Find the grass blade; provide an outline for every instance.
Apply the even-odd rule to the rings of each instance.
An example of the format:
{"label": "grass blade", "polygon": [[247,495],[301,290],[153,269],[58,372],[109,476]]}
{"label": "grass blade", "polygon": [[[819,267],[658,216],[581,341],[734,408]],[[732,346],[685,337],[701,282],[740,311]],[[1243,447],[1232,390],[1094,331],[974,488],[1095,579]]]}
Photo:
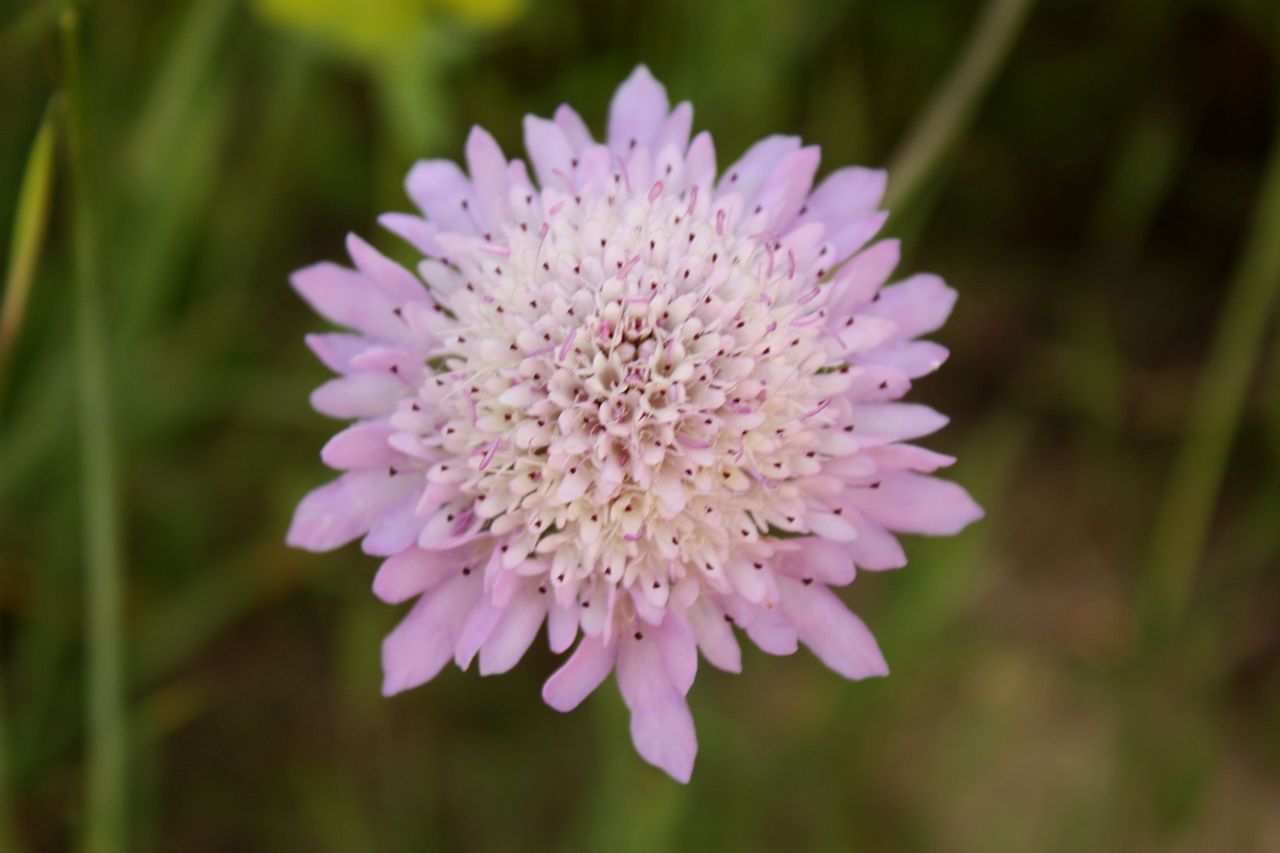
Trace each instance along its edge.
{"label": "grass blade", "polygon": [[1148,640],[1168,637],[1186,608],[1195,569],[1203,553],[1209,527],[1221,487],[1231,445],[1243,413],[1248,386],[1262,346],[1269,317],[1273,316],[1280,290],[1280,166],[1280,132],[1273,145],[1252,228],[1214,334],[1214,338],[1190,408],[1185,439],[1179,451],[1153,529],[1144,575]]}
{"label": "grass blade", "polygon": [[85,599],[88,679],[87,702],[88,732],[87,809],[84,847],[95,853],[116,853],[125,849],[127,787],[126,734],[121,607],[122,564],[120,546],[107,356],[97,255],[93,187],[86,158],[84,80],[80,63],[79,16],[75,10],[66,10],[60,18],[68,100],[67,144],[74,205],[74,245],[76,280],[75,334],[83,480],[84,555],[86,570]]}
{"label": "grass blade", "polygon": [[4,299],[0,309],[0,407],[2,407],[5,387],[13,354],[25,315],[26,307],[35,276],[40,252],[46,234],[55,172],[56,101],[51,101],[35,137],[26,164],[18,197],[7,268]]}
{"label": "grass blade", "polygon": [[1034,0],[989,0],[961,56],[893,157],[889,169],[890,181],[887,192],[886,208],[894,211],[908,206],[926,184],[943,157],[965,130],[979,102],[1003,64],[1021,30]]}

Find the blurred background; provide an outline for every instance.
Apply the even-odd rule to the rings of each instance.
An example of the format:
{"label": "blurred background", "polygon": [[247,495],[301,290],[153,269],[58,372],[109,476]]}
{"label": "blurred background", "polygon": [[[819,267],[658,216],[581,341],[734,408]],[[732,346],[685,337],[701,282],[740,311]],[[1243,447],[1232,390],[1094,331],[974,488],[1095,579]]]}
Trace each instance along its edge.
{"label": "blurred background", "polygon": [[[1276,168],[1280,19],[1274,0],[797,2],[790,0],[281,0],[88,3],[69,53],[60,40],[59,3],[0,0],[0,238],[8,276],[0,378],[0,849],[112,848],[86,797],[86,782],[117,749],[125,775],[96,783],[124,812],[127,850],[1258,850],[1280,850],[1280,353],[1274,307],[1280,283],[1280,169]],[[408,208],[400,180],[417,157],[460,157],[467,128],[482,123],[515,155],[522,116],[571,101],[599,132],[613,88],[642,60],[714,135],[722,167],[766,133],[795,132],[823,147],[825,166],[897,163],[893,232],[905,239],[904,271],[937,270],[962,294],[956,314],[939,336],[952,361],[912,392],[954,419],[929,445],[961,458],[953,474],[987,507],[987,519],[953,540],[910,540],[908,569],[860,577],[844,596],[876,632],[895,674],[873,682],[847,684],[804,653],[782,660],[749,649],[741,677],[704,668],[690,697],[702,745],[691,785],[679,787],[634,755],[618,693],[609,683],[567,718],[542,705],[537,691],[556,663],[540,642],[515,673],[494,680],[452,670],[402,698],[380,698],[379,640],[401,615],[368,592],[376,563],[353,546],[322,557],[286,550],[282,538],[296,500],[328,477],[317,452],[336,425],[309,411],[308,392],[326,377],[301,340],[322,324],[285,283],[293,268],[342,254],[349,229],[405,256],[374,224],[378,212]],[[121,554],[120,631],[111,633],[109,566]],[[121,643],[123,715],[111,716],[111,658]],[[92,460],[112,450],[115,474]]]}

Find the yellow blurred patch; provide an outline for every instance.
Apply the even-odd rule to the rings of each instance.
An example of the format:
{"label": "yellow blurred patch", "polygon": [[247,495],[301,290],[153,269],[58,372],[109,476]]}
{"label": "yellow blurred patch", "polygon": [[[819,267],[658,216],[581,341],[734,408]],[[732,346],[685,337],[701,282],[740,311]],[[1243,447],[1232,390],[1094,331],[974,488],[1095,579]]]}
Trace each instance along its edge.
{"label": "yellow blurred patch", "polygon": [[255,7],[264,18],[281,27],[312,38],[341,53],[374,59],[395,53],[416,42],[439,22],[450,19],[478,28],[496,28],[514,20],[524,8],[525,0],[254,0]]}

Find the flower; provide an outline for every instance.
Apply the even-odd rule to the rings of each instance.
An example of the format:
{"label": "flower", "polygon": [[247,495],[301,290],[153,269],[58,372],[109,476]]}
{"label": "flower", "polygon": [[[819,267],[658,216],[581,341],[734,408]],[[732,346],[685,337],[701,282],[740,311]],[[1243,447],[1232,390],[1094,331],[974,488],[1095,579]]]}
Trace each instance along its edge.
{"label": "flower", "polygon": [[292,283],[323,317],[355,331],[309,336],[310,348],[339,376],[314,391],[311,404],[323,414],[357,421],[324,446],[322,460],[344,474],[303,498],[288,535],[289,544],[321,552],[363,537],[364,552],[384,558],[373,591],[387,603],[417,601],[383,646],[386,695],[431,680],[449,660],[489,675],[513,668],[545,623],[553,652],[577,648],[542,689],[546,702],[562,712],[574,708],[613,671],[630,712],[632,737],[641,756],[683,782],[690,778],[697,742],[685,697],[694,681],[698,652],[716,668],[739,672],[738,628],[767,653],[790,654],[802,642],[833,670],[851,679],[887,674],[887,665],[870,631],[830,589],[853,581],[855,570],[900,568],[907,561],[894,533],[954,534],[983,514],[961,487],[930,475],[954,460],[905,442],[939,430],[947,419],[923,405],[898,402],[914,379],[936,370],[948,352],[918,338],[941,327],[956,296],[936,275],[916,275],[883,287],[899,257],[896,241],[867,244],[882,226],[883,171],[840,168],[812,189],[820,153],[791,136],[770,136],[717,178],[711,135],[690,137],[692,110],[686,102],[671,109],[663,86],[641,65],[619,89],[611,103],[606,144],[596,144],[579,115],[562,105],[551,120],[525,117],[525,139],[536,181],[483,130],[474,128],[466,144],[467,172],[448,161],[421,161],[408,173],[407,191],[423,215],[387,214],[379,221],[423,253],[417,277],[353,235],[347,244],[355,269],[324,262],[295,273]]}

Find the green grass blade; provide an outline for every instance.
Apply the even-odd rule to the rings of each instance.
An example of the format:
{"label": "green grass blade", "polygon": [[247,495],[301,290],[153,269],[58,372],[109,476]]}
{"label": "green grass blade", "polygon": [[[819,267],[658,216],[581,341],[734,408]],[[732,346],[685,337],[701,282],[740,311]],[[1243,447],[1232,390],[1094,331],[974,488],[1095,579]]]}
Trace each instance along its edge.
{"label": "green grass blade", "polygon": [[126,735],[121,608],[122,573],[111,411],[101,287],[97,265],[95,209],[85,136],[84,80],[80,63],[79,15],[72,9],[62,14],[61,24],[68,102],[67,142],[74,203],[74,246],[76,279],[75,334],[83,480],[84,554],[86,570],[85,599],[88,682],[86,714],[88,719],[87,806],[84,841],[86,849],[98,853],[116,853],[125,849],[127,788]]}
{"label": "green grass blade", "polygon": [[989,0],[958,62],[936,92],[890,162],[886,206],[890,211],[908,207],[927,183],[942,159],[966,129],[980,101],[1003,64],[1019,34],[1034,0]]}
{"label": "green grass blade", "polygon": [[1186,608],[1197,563],[1201,558],[1222,483],[1230,449],[1242,416],[1248,387],[1262,347],[1268,320],[1274,314],[1280,286],[1280,134],[1276,137],[1259,198],[1254,222],[1228,295],[1189,411],[1186,433],[1155,521],[1144,573],[1148,639],[1167,638]]}
{"label": "green grass blade", "polygon": [[11,240],[3,303],[0,307],[0,407],[2,407],[5,387],[13,354],[25,315],[27,303],[36,274],[40,252],[46,234],[52,195],[55,169],[56,102],[51,101],[35,137],[26,164],[17,202]]}

